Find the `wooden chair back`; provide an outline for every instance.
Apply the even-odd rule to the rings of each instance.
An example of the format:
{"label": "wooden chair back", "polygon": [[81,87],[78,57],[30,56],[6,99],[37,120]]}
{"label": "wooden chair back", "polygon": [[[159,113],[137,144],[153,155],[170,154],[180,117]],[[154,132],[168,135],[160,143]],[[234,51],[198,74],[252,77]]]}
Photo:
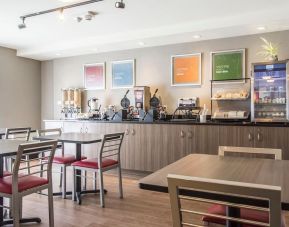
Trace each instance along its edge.
{"label": "wooden chair back", "polygon": [[102,142],[99,154],[98,155],[99,163],[102,163],[102,160],[106,158],[114,159],[120,162],[120,158],[121,146],[123,141],[124,135],[124,133],[115,133],[113,134],[105,134],[102,138]]}
{"label": "wooden chair back", "polygon": [[31,127],[28,127],[24,128],[6,128],[5,139],[15,139],[20,140],[29,141],[30,137]]}
{"label": "wooden chair back", "polygon": [[[40,172],[44,177],[46,174],[46,178],[50,183],[52,180],[52,162],[55,152],[57,145],[57,140],[49,140],[51,141],[39,142],[35,142],[19,145],[18,151],[15,160],[13,164],[12,173],[12,178],[13,180],[12,185],[13,193],[18,191],[18,184],[19,178],[27,177],[28,176],[35,175],[39,176]],[[30,155],[38,158],[31,158],[28,160],[23,160],[22,157],[24,155]],[[35,163],[28,165],[24,165],[28,162],[32,162],[35,161]],[[40,162],[38,161],[45,161],[46,162]]]}
{"label": "wooden chair back", "polygon": [[247,154],[264,155],[269,156],[273,156],[275,160],[282,160],[282,151],[281,149],[263,148],[242,147],[224,146],[219,146],[218,153],[219,156],[225,156],[226,153],[232,153]]}
{"label": "wooden chair back", "polygon": [[[272,227],[281,227],[281,188],[276,186],[272,186],[252,184],[228,181],[203,178],[191,177],[176,175],[168,175],[168,183],[171,205],[173,220],[173,227],[194,226],[204,226],[206,225],[190,223],[193,215],[202,216],[209,216],[224,220],[228,223],[231,219],[239,223],[255,226]],[[258,221],[247,220],[242,217],[237,217],[233,218],[228,215],[216,215],[196,210],[194,206],[189,206],[183,207],[184,201],[188,203],[192,202],[218,204],[229,207],[250,209],[252,210],[268,212],[269,214],[269,223],[266,223]],[[189,216],[188,220],[183,219],[185,214]]]}

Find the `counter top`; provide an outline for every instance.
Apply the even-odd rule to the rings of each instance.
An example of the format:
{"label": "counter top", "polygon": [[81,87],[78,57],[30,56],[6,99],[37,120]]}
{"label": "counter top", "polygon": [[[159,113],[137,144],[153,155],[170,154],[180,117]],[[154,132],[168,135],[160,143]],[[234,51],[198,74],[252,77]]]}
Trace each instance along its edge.
{"label": "counter top", "polygon": [[125,124],[168,124],[189,125],[206,125],[227,126],[245,126],[266,127],[289,127],[289,122],[284,122],[280,123],[274,122],[224,122],[208,121],[204,123],[197,122],[193,120],[187,120],[167,121],[158,121],[150,122],[130,121],[114,122],[114,121],[94,120],[80,120],[74,119],[64,120],[58,119],[60,120],[44,120],[44,122],[73,122],[94,123],[104,123]]}

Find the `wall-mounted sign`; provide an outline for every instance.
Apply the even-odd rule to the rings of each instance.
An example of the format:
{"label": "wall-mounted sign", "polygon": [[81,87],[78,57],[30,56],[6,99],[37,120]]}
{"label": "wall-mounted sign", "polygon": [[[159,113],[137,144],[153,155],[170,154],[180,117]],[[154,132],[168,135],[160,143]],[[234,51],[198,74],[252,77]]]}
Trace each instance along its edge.
{"label": "wall-mounted sign", "polygon": [[100,90],[105,89],[105,63],[97,63],[93,64],[88,64],[84,65],[84,88],[88,90]]}
{"label": "wall-mounted sign", "polygon": [[135,83],[135,60],[126,60],[122,61],[116,61],[112,62],[112,88],[130,88],[134,87]]}
{"label": "wall-mounted sign", "polygon": [[171,85],[174,86],[186,86],[197,85],[201,85],[202,80],[201,73],[202,75],[201,66],[201,53],[195,53],[197,54],[180,55],[176,55],[171,57]]}
{"label": "wall-mounted sign", "polygon": [[241,49],[239,50],[235,50],[223,51],[213,52],[211,53],[212,67],[212,80],[217,81],[228,81],[233,80],[231,81],[241,80],[246,77],[245,76],[245,49]]}

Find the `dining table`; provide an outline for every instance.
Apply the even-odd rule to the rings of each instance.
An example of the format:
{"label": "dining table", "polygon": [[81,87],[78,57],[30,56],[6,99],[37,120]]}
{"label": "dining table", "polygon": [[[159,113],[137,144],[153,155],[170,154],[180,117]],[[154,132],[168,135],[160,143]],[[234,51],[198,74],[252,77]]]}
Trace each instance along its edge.
{"label": "dining table", "polygon": [[[200,154],[191,154],[139,180],[139,188],[154,191],[168,193],[168,185],[167,178],[168,174],[182,175],[185,176],[196,177],[245,183],[251,183],[263,185],[276,186],[281,187],[281,204],[282,210],[289,211],[289,177],[288,173],[289,169],[289,160],[280,160],[256,158],[233,157],[229,156],[223,156]],[[240,212],[235,209],[229,214],[235,217],[240,217]],[[231,222],[226,226],[239,226],[237,223]]]}
{"label": "dining table", "polygon": [[[68,133],[63,133],[60,135],[53,135],[37,136],[33,137],[34,140],[38,140],[42,141],[49,140],[56,140],[61,143],[64,144],[66,143],[75,144],[76,148],[75,153],[76,151],[76,161],[80,161],[82,156],[82,145],[89,144],[100,143],[102,140],[102,136],[101,134],[91,133],[84,133],[70,132],[66,132]],[[76,177],[75,185],[76,193],[73,197],[73,200],[78,202],[80,205],[81,201],[81,194],[98,193],[99,193],[99,190],[82,190],[81,187],[81,177]],[[76,170],[76,175],[80,176],[81,175],[81,171],[80,170]],[[62,195],[61,191],[58,193],[52,193],[55,195]],[[67,192],[67,194],[71,194],[71,192]],[[64,151],[65,153],[65,149],[64,147]],[[105,189],[105,193],[107,192]]]}
{"label": "dining table", "polygon": [[[18,151],[18,148],[20,144],[33,143],[33,141],[29,141],[13,140],[0,140],[0,178],[3,178],[4,168],[4,159],[8,157],[11,157],[16,155]],[[13,220],[9,218],[8,219],[4,219],[3,211],[3,207],[2,207],[4,202],[3,199],[3,197],[0,197],[0,226],[11,224],[13,224]],[[22,223],[34,223],[32,222],[40,223],[41,221],[42,220],[38,217],[33,217],[29,218],[23,218],[19,221]]]}

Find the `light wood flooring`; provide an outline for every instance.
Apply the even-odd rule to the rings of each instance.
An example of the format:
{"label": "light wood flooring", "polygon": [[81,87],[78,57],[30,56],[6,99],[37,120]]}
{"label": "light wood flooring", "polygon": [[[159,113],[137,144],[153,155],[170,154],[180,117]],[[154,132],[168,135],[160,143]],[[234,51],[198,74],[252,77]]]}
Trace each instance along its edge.
{"label": "light wood flooring", "polygon": [[[168,194],[142,190],[138,188],[138,179],[140,175],[125,176],[123,180],[124,192],[124,199],[119,199],[118,194],[118,182],[116,177],[112,174],[106,174],[104,178],[105,183],[105,187],[108,191],[105,200],[106,204],[106,208],[99,208],[99,197],[95,195],[87,195],[83,196],[82,205],[78,205],[69,198],[69,199],[64,200],[58,197],[54,197],[54,206],[55,226],[58,227],[167,227],[172,226],[169,199]],[[24,217],[38,216],[42,219],[42,224],[24,225],[22,226],[30,226],[49,227],[48,220],[47,197],[42,195],[34,194],[25,198],[24,203]],[[287,224],[289,219],[287,214]],[[58,182],[55,179],[55,184]]]}

